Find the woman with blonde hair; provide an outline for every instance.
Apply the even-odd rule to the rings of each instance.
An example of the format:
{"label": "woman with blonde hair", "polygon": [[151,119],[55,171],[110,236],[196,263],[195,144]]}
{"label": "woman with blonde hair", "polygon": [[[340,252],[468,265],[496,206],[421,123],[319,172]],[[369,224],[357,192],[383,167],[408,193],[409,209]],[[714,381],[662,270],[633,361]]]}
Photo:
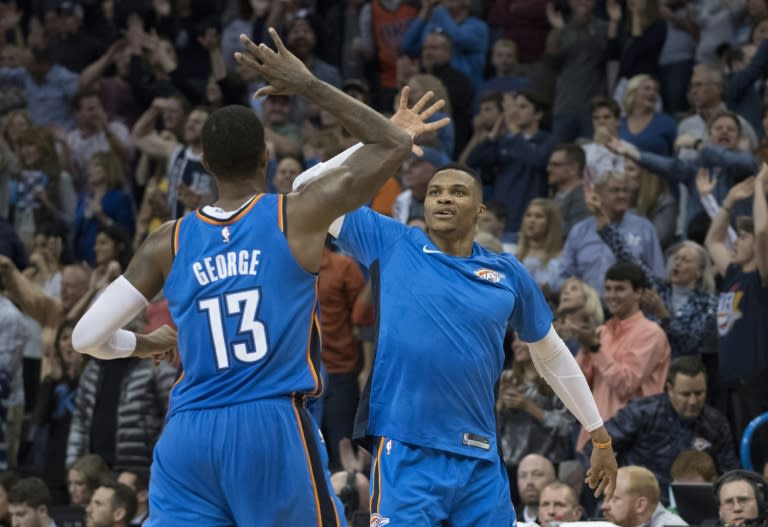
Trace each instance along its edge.
{"label": "woman with blonde hair", "polygon": [[634,160],[624,159],[624,168],[630,192],[630,202],[635,211],[652,222],[656,229],[661,246],[666,249],[675,239],[676,224],[678,212],[678,204],[671,192],[667,181],[639,166]]}
{"label": "woman with blonde hair", "polygon": [[132,237],[135,229],[134,203],[131,196],[124,191],[125,181],[122,161],[113,152],[98,152],[91,157],[88,168],[88,185],[90,192],[80,197],[78,204],[75,225],[75,254],[78,259],[87,261],[93,267],[96,263],[96,257],[93,249],[99,229],[116,224]]}
{"label": "woman with blonde hair", "polygon": [[19,236],[28,248],[32,247],[35,233],[44,220],[54,219],[71,226],[75,216],[76,196],[71,177],[61,166],[51,134],[44,127],[33,127],[22,132],[18,139],[21,173],[13,183],[11,211],[14,226]]}
{"label": "woman with blonde hair", "polygon": [[641,74],[633,77],[628,81],[622,99],[625,115],[621,120],[618,131],[619,138],[635,145],[638,149],[664,156],[671,156],[674,152],[673,146],[677,133],[677,123],[671,116],[657,111],[657,105],[659,101],[658,82],[648,74]]}
{"label": "woman with blonde hair", "polygon": [[558,278],[560,271],[560,256],[563,246],[562,221],[559,209],[554,201],[546,198],[534,198],[529,203],[524,214],[518,240],[517,257],[528,270],[547,297],[557,293]]}
{"label": "woman with blonde hair", "polygon": [[587,324],[592,327],[596,327],[604,323],[604,313],[598,292],[587,283],[576,277],[571,277],[564,282],[561,287],[558,305],[556,311],[556,317],[553,324],[559,334],[574,355],[579,351],[580,345],[576,333],[572,331],[572,327]]}
{"label": "woman with blonde hair", "polygon": [[4,124],[3,137],[11,149],[14,154],[18,157],[20,149],[19,141],[23,132],[33,127],[34,124],[28,112],[24,109],[20,109],[9,112],[4,119]]}

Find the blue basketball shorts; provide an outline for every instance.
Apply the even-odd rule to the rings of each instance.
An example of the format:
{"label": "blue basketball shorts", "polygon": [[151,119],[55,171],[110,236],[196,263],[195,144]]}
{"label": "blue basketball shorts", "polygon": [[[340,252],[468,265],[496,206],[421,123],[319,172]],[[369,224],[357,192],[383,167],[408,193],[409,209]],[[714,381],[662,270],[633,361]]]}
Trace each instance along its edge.
{"label": "blue basketball shorts", "polygon": [[171,416],[155,448],[149,488],[149,518],[145,527],[232,527],[273,527],[296,526],[339,527],[346,526],[343,507],[333,492],[327,471],[327,453],[316,423],[299,403],[290,399],[270,399],[211,409],[182,411]]}
{"label": "blue basketball shorts", "polygon": [[446,526],[455,527],[515,527],[515,513],[510,497],[509,484],[506,470],[500,458],[489,460],[473,458],[399,442],[389,438],[378,438],[373,454],[370,491],[371,509],[371,527],[391,526],[428,527]]}

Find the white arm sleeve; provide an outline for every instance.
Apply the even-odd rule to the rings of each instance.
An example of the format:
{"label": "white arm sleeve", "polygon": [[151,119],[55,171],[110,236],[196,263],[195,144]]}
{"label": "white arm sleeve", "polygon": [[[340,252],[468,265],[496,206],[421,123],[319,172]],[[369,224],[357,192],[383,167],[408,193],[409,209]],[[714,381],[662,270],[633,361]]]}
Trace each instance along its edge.
{"label": "white arm sleeve", "polygon": [[[711,220],[716,216],[720,209],[720,205],[712,194],[708,194],[700,198],[701,203]],[[727,247],[730,248],[737,237],[736,231],[729,224],[727,232]]]}
{"label": "white arm sleeve", "polygon": [[[292,185],[294,191],[300,187],[322,175],[328,169],[335,168],[340,166],[355,152],[364,145],[362,143],[358,143],[338,154],[326,162],[319,163],[297,176]],[[338,237],[343,224],[344,216],[341,216],[332,222],[328,229],[329,234],[336,238]]]}
{"label": "white arm sleeve", "polygon": [[547,382],[568,409],[584,427],[588,431],[593,431],[604,424],[597,408],[595,401],[582,370],[568,348],[551,325],[549,332],[543,339],[533,343],[528,343],[533,364],[538,372]]}
{"label": "white arm sleeve", "polygon": [[129,356],[134,350],[136,346],[136,335],[132,332],[120,329],[138,315],[148,304],[146,298],[122,275],[109,285],[90,307],[77,324],[72,333],[72,345],[76,351],[101,359],[115,359]]}

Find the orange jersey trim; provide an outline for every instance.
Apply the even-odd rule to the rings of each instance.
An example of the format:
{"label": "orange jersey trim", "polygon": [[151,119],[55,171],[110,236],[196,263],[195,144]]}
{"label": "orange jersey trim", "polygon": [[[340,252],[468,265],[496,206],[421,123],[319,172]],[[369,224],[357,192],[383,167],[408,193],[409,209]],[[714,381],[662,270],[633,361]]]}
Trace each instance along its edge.
{"label": "orange jersey trim", "polygon": [[174,259],[177,254],[179,246],[179,242],[180,232],[181,223],[184,218],[183,217],[176,220],[174,224],[173,230],[172,245],[172,255]]}
{"label": "orange jersey trim", "polygon": [[203,215],[198,209],[195,213],[198,219],[206,223],[213,225],[229,225],[235,223],[248,213],[265,194],[262,193],[255,196],[249,204],[248,204],[234,216],[226,220],[219,220]]}

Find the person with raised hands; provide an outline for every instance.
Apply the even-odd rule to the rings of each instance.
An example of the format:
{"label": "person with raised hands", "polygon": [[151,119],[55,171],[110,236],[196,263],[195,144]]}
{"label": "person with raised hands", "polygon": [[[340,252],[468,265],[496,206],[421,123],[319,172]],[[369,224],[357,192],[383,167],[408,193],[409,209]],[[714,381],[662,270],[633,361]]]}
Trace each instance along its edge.
{"label": "person with raised hands", "polygon": [[[364,144],[329,176],[288,194],[266,194],[267,157],[263,125],[249,107],[229,105],[210,114],[203,127],[201,161],[216,181],[219,200],[163,225],[147,237],[126,269],[104,292],[77,324],[71,339],[76,350],[104,359],[132,356],[161,358],[177,347],[183,372],[172,389],[166,426],[156,446],[151,474],[148,527],[207,526],[345,525],[341,503],[334,497],[325,469],[327,458],[317,426],[305,409],[307,398],[322,393],[317,300],[317,278],[328,228],[335,218],[366,204],[408,157],[413,137],[370,108],[313,76],[304,64],[286,48],[274,30],[269,30],[276,49],[240,36],[245,49],[235,55],[236,60],[268,82],[256,95],[299,95],[330,113]],[[179,334],[165,326],[147,335],[122,330],[162,289]],[[418,128],[435,105],[423,112],[430,98],[424,97],[400,119]]]}

